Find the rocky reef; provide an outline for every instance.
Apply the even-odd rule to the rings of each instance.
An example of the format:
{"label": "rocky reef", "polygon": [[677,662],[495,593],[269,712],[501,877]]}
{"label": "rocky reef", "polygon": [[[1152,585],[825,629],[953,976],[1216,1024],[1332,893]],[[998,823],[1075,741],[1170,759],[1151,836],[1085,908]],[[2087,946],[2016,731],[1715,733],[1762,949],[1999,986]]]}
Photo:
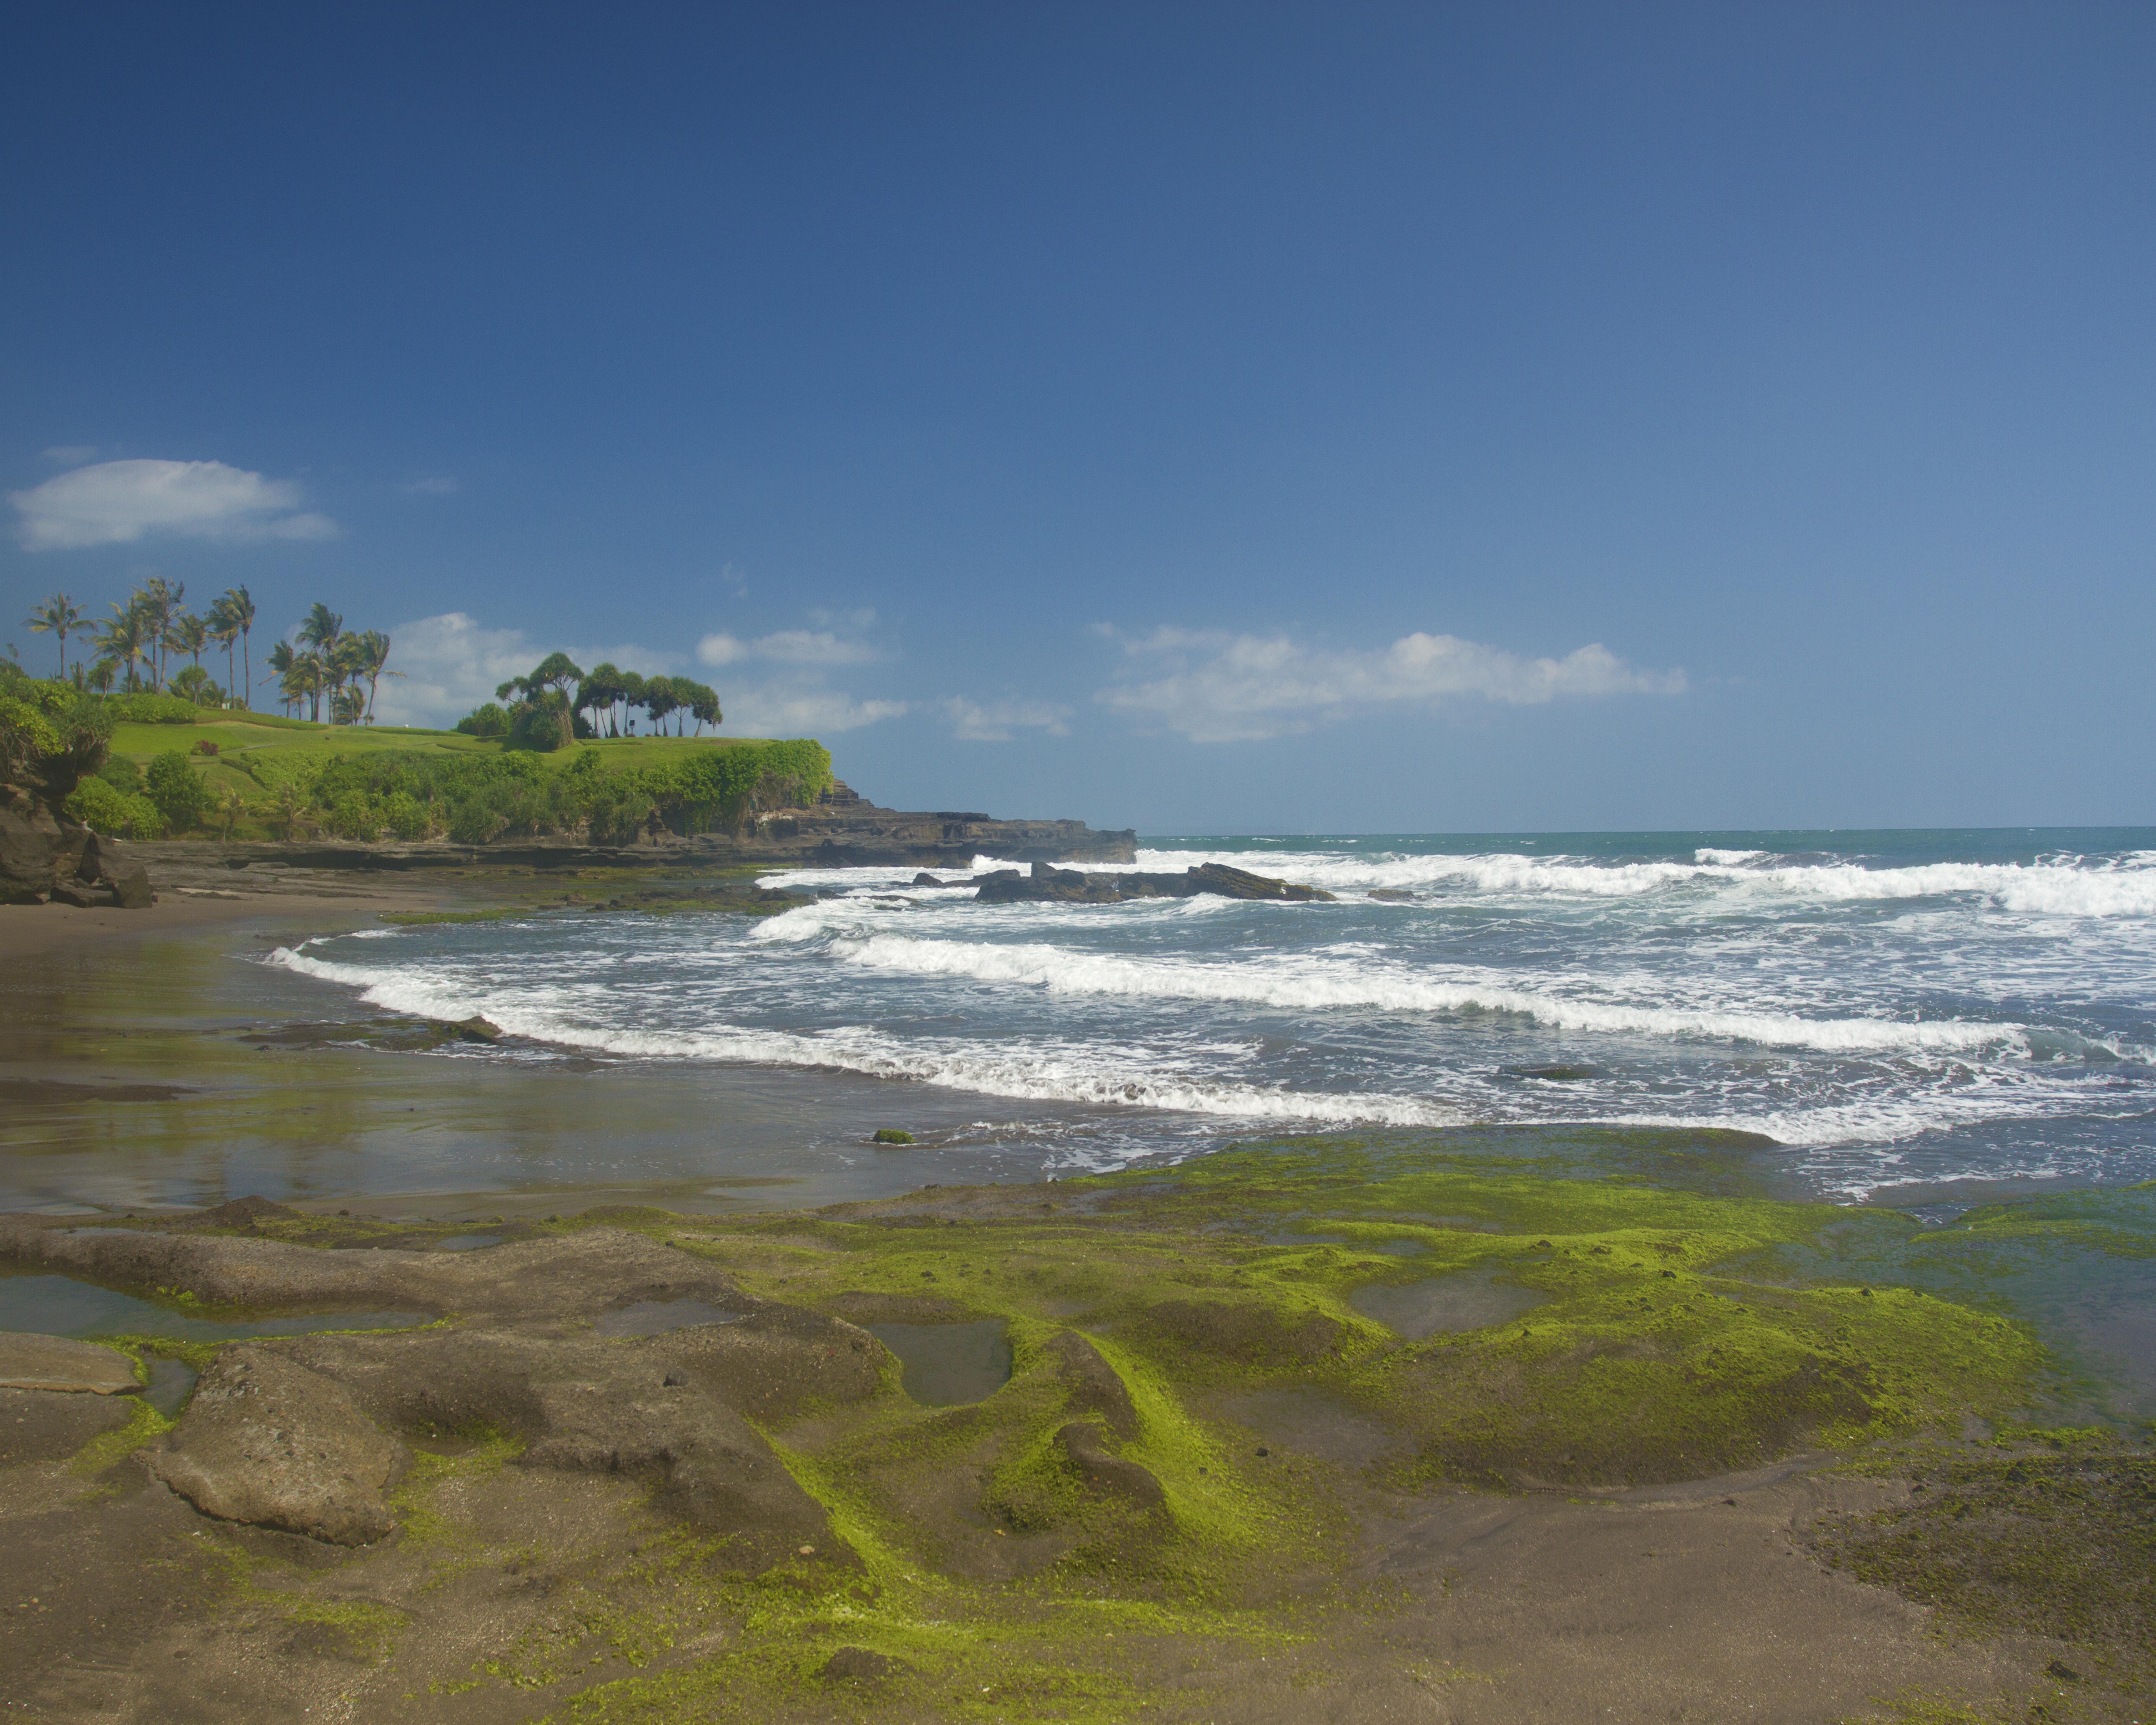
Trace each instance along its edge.
{"label": "rocky reef", "polygon": [[984,903],[1052,901],[1111,903],[1137,899],[1178,898],[1211,895],[1243,900],[1333,902],[1332,894],[1308,886],[1287,882],[1218,864],[1195,865],[1181,873],[1086,872],[1058,869],[1037,860],[1028,873],[1004,869],[978,877],[978,901]]}

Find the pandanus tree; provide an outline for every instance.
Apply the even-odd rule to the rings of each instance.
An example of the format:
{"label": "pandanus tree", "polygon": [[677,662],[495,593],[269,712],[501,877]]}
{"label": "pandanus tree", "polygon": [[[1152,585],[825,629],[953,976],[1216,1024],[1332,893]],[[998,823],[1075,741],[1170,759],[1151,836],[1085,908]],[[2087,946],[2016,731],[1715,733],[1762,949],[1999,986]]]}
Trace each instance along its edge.
{"label": "pandanus tree", "polygon": [[654,734],[664,735],[664,719],[680,706],[675,687],[674,680],[669,677],[655,676],[644,680],[642,704],[652,718]]}
{"label": "pandanus tree", "polygon": [[497,686],[496,699],[506,701],[512,696],[532,706],[552,707],[559,726],[561,744],[566,747],[575,742],[573,713],[566,691],[569,685],[581,681],[586,674],[564,654],[558,652],[550,655],[526,676],[513,678]]}
{"label": "pandanus tree", "polygon": [[[594,730],[603,735],[599,714],[610,714],[623,695],[623,675],[611,662],[603,662],[584,675],[572,703],[573,712],[591,711]],[[613,734],[619,735],[618,726],[613,727]]]}
{"label": "pandanus tree", "polygon": [[65,642],[69,634],[77,629],[83,621],[83,612],[66,594],[57,593],[33,608],[25,623],[33,632],[54,634],[59,650],[59,675],[64,679],[67,670]]}

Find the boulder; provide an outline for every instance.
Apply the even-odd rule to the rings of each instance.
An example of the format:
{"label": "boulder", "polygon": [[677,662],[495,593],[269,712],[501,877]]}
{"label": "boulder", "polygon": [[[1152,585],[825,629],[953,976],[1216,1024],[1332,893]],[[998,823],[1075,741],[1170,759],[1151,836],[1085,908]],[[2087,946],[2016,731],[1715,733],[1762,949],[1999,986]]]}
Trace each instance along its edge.
{"label": "boulder", "polygon": [[375,1425],[338,1384],[259,1345],[243,1345],[226,1350],[203,1376],[179,1425],[145,1459],[151,1472],[204,1513],[221,1519],[279,1528],[338,1545],[355,1546],[378,1541],[396,1529],[383,1493],[402,1473],[409,1458],[403,1445]]}
{"label": "boulder", "polygon": [[140,1389],[132,1360],[114,1348],[39,1333],[0,1332],[0,1388],[111,1395]]}
{"label": "boulder", "polygon": [[20,904],[45,902],[54,884],[59,834],[58,824],[43,808],[18,806],[12,808],[0,807],[0,902]]}
{"label": "boulder", "polygon": [[112,839],[85,831],[85,839],[75,873],[80,880],[99,882],[110,889],[115,902],[123,908],[146,908],[155,903],[155,895],[143,865]]}
{"label": "boulder", "polygon": [[113,901],[108,892],[73,878],[64,877],[54,880],[50,895],[51,901],[66,904],[80,908],[88,908]]}

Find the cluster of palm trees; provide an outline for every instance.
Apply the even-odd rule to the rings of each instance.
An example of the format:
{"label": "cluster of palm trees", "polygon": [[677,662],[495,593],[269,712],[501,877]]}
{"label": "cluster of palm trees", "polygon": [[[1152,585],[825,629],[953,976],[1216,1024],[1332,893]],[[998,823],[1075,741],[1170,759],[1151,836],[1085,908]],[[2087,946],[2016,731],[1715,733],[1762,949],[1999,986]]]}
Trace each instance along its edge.
{"label": "cluster of palm trees", "polygon": [[293,641],[278,641],[269,653],[269,667],[280,677],[280,695],[288,711],[305,703],[311,718],[320,722],[326,706],[331,723],[373,723],[372,711],[380,678],[403,675],[385,670],[391,644],[390,637],[379,630],[346,631],[342,617],[317,601],[297,630]]}
{"label": "cluster of palm trees", "polygon": [[[111,604],[112,618],[95,622],[65,593],[55,593],[33,608],[26,624],[34,632],[53,634],[59,647],[60,677],[85,689],[169,691],[202,704],[246,706],[251,695],[251,669],[246,649],[257,610],[244,585],[228,588],[199,616],[184,608],[185,584],[154,576],[136,588],[125,604]],[[201,664],[202,653],[222,647],[228,660],[227,687],[220,691]],[[79,634],[98,645],[95,660],[79,657],[70,675],[65,647],[69,634]],[[238,645],[248,691],[236,702],[230,698],[234,645]],[[183,654],[191,663],[174,670],[172,662]]]}
{"label": "cluster of palm trees", "polygon": [[[184,608],[185,584],[157,577],[146,580],[102,624],[86,619],[83,608],[64,593],[56,593],[33,608],[27,623],[30,630],[54,634],[59,648],[60,677],[85,690],[169,692],[202,705],[247,708],[251,706],[251,661],[248,642],[256,616],[256,607],[244,585],[228,588],[199,616]],[[304,705],[317,722],[327,713],[331,723],[371,723],[378,681],[401,674],[386,670],[391,638],[378,630],[346,631],[342,618],[316,602],[291,640],[276,642],[268,657],[287,712]],[[220,647],[228,657],[227,685],[221,690],[201,665],[202,654]],[[67,641],[72,633],[96,643],[97,657],[68,665]],[[238,679],[232,662],[235,645],[240,656]],[[234,699],[233,687],[242,678],[244,690]]]}

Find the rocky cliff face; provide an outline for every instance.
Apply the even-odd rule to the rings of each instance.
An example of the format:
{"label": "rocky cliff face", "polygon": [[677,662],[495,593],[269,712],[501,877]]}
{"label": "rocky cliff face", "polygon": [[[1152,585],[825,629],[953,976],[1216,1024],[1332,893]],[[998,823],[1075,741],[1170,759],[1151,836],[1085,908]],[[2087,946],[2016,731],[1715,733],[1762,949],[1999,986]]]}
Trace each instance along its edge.
{"label": "rocky cliff face", "polygon": [[149,881],[140,860],[106,838],[24,796],[0,803],[0,903],[64,902],[83,907],[116,904],[124,908],[141,908],[154,901]]}

